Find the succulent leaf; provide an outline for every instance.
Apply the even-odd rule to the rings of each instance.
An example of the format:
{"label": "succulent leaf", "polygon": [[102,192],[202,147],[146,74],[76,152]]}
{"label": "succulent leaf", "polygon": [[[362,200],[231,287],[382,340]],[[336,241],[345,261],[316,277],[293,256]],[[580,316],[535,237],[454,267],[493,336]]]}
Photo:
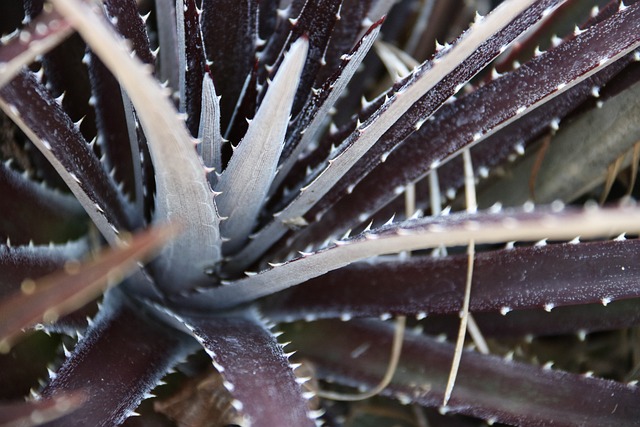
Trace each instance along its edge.
{"label": "succulent leaf", "polygon": [[[520,425],[542,425],[552,422],[559,425],[574,426],[586,423],[610,426],[632,424],[638,415],[633,404],[640,392],[639,388],[610,381],[533,366],[467,351],[462,358],[457,383],[448,405],[440,410],[444,413],[461,413],[475,416],[489,421]],[[386,365],[393,332],[391,325],[380,322],[322,322],[306,325],[298,333],[286,335],[301,343],[299,354],[317,364],[319,375],[332,378],[353,386],[375,384],[383,373]],[[399,369],[389,388],[383,393],[396,396],[409,402],[416,401],[428,406],[436,406],[441,403],[454,346],[423,335],[408,334],[405,339]],[[331,337],[332,345],[341,350],[327,352],[327,337]],[[351,352],[360,348],[365,350],[356,352],[355,358]]]}
{"label": "succulent leaf", "polygon": [[56,169],[106,239],[113,244],[117,239],[117,234],[121,231],[131,230],[141,218],[131,218],[126,203],[112,179],[101,166],[99,161],[91,151],[83,136],[52,96],[36,79],[31,73],[24,71],[9,84],[0,89],[0,108],[20,126],[23,132],[29,136],[32,141]]}
{"label": "succulent leaf", "polygon": [[[205,166],[213,169],[216,174],[222,170],[222,152],[223,140],[220,128],[220,111],[219,98],[216,92],[211,76],[208,73],[204,75],[202,82],[202,99],[200,125],[198,135],[200,142],[198,147]],[[217,176],[210,172],[209,179],[210,184],[214,189],[217,182]]]}
{"label": "succulent leaf", "polygon": [[[640,248],[640,241],[635,240],[556,244],[522,247],[477,253],[474,262],[472,296],[469,309],[474,312],[554,308],[575,304],[610,303],[618,299],[637,298],[635,262]],[[352,264],[272,296],[265,304],[265,314],[275,321],[303,319],[308,316],[319,318],[337,318],[344,316],[376,317],[386,313],[408,315],[457,314],[461,306],[465,280],[467,259],[466,255],[453,255],[445,257],[435,257],[427,255],[414,255],[407,259],[382,259]]]}
{"label": "succulent leaf", "polygon": [[238,250],[251,232],[276,171],[278,160],[282,150],[298,80],[302,72],[308,49],[309,41],[302,37],[292,44],[289,52],[282,63],[259,109],[250,124],[244,138],[234,152],[228,165],[218,180],[215,190],[221,193],[216,199],[219,212],[227,218],[221,225],[221,233],[228,241],[224,249],[231,253]]}
{"label": "succulent leaf", "polygon": [[192,140],[183,124],[158,85],[145,70],[143,66],[129,55],[123,44],[104,22],[101,16],[80,0],[72,3],[54,2],[56,7],[82,35],[95,52],[119,79],[135,106],[148,142],[156,174],[155,222],[178,222],[186,230],[180,237],[166,247],[161,256],[165,260],[158,270],[163,279],[160,286],[170,289],[180,289],[186,281],[190,286],[207,281],[206,271],[221,259],[220,245],[219,218],[213,199],[213,194],[206,179],[202,162],[197,156]]}
{"label": "succulent leaf", "polygon": [[42,397],[53,397],[59,393],[81,389],[87,398],[84,404],[72,414],[58,419],[49,425],[56,426],[84,426],[88,425],[103,426],[119,425],[129,417],[142,400],[145,394],[151,390],[170,369],[193,350],[193,346],[186,340],[184,335],[159,322],[150,322],[148,317],[137,307],[132,307],[130,302],[124,301],[122,297],[111,292],[109,297],[103,304],[110,309],[103,310],[69,357],[55,374],[53,379],[42,391]]}
{"label": "succulent leaf", "polygon": [[280,425],[311,426],[315,425],[309,414],[308,402],[302,395],[302,388],[295,375],[281,344],[254,312],[244,314],[215,318],[184,317],[183,319],[203,346],[212,359],[214,366],[224,378],[224,385],[234,398],[231,403],[234,408],[245,416],[245,426],[260,425],[273,426]]}
{"label": "succulent leaf", "polygon": [[145,26],[145,22],[138,12],[137,3],[133,0],[105,0],[104,3],[105,10],[112,23],[117,29],[131,44],[131,48],[139,59],[146,64],[154,65],[154,56],[150,48],[149,40]]}
{"label": "succulent leaf", "polygon": [[585,238],[606,234],[616,234],[620,231],[637,227],[634,217],[628,208],[601,209],[589,208],[582,211],[567,209],[507,210],[500,212],[485,211],[472,214],[464,213],[410,220],[366,231],[349,239],[337,241],[329,247],[310,253],[301,253],[300,257],[224,286],[187,296],[188,304],[205,311],[207,306],[225,308],[260,298],[299,284],[330,271],[373,256],[414,250],[465,245],[471,240],[478,244],[528,240],[535,240],[543,236],[550,239],[568,239],[580,234]]}

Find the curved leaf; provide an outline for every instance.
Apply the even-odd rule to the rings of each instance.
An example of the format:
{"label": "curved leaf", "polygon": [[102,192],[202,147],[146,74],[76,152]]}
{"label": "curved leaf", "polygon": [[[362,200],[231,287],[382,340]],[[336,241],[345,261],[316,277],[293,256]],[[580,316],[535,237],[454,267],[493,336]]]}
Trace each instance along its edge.
{"label": "curved leaf", "polygon": [[142,64],[130,55],[124,43],[105,22],[100,12],[80,0],[54,0],[54,5],[66,18],[119,80],[134,104],[147,138],[156,175],[155,222],[181,223],[185,231],[180,237],[167,246],[161,255],[163,263],[156,265],[158,278],[163,278],[159,285],[169,291],[208,282],[206,272],[221,259],[219,225],[220,220],[201,160],[197,156],[193,140],[159,85]]}
{"label": "curved leaf", "polygon": [[111,176],[106,172],[79,130],[45,87],[29,71],[24,71],[11,82],[0,90],[0,107],[22,130],[38,148],[61,176],[103,235],[113,245],[119,232],[131,230],[141,221],[128,208],[127,202],[123,198]]}

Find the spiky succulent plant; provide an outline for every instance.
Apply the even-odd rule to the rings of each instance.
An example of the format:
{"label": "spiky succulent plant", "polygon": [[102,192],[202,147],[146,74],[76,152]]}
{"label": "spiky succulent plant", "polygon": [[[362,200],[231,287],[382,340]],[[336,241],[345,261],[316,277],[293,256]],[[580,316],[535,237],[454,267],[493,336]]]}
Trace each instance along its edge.
{"label": "spiky succulent plant", "polygon": [[[0,177],[0,275],[0,423],[4,425],[250,425],[254,426],[475,425],[479,420],[519,425],[635,425],[640,422],[640,389],[629,382],[637,376],[640,250],[635,234],[640,228],[640,212],[630,202],[640,156],[639,48],[640,4],[589,0],[507,0],[484,17],[469,8],[489,9],[488,2],[454,0],[48,0],[2,1],[0,61],[1,153]],[[34,383],[48,363],[56,366],[39,389]],[[559,345],[542,337],[577,333],[581,340],[564,335]],[[475,348],[462,351],[468,329]],[[147,254],[164,243],[157,256],[144,265]],[[559,357],[559,370],[543,363]],[[24,329],[38,329],[18,343]],[[580,374],[591,368],[603,379]],[[102,243],[112,248],[95,256]],[[34,396],[22,402],[31,386]]]}

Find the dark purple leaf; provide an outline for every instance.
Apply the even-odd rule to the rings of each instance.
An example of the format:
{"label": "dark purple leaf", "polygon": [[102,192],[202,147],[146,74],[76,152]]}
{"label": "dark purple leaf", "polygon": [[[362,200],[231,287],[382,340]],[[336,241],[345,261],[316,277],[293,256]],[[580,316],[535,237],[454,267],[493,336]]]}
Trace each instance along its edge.
{"label": "dark purple leaf", "polygon": [[[577,334],[606,331],[634,327],[640,324],[640,299],[635,299],[615,301],[605,306],[600,303],[563,306],[555,308],[549,312],[537,309],[512,311],[504,315],[494,312],[473,313],[474,318],[481,332],[488,337],[506,337],[545,336],[565,334]],[[425,332],[434,335],[443,333],[454,339],[458,332],[460,320],[457,315],[434,315],[426,318],[421,325]]]}
{"label": "dark purple leaf", "polygon": [[80,389],[87,395],[87,401],[72,414],[52,422],[49,426],[111,426],[121,424],[139,404],[144,397],[173,366],[189,353],[191,347],[185,336],[152,317],[126,297],[111,292],[94,324],[42,392],[43,397],[55,396],[57,393]]}
{"label": "dark purple leaf", "polygon": [[181,101],[184,105],[187,116],[187,126],[193,136],[197,137],[201,112],[202,86],[202,82],[205,72],[205,60],[202,36],[200,29],[200,16],[196,5],[195,0],[184,0],[183,12],[185,63],[185,69],[180,72],[184,73],[185,99]]}
{"label": "dark purple leaf", "polygon": [[259,49],[259,53],[258,57],[262,66],[259,71],[258,81],[262,84],[269,75],[271,71],[265,66],[270,66],[276,64],[282,51],[288,50],[288,41],[295,41],[290,39],[292,24],[292,20],[299,16],[308,0],[291,0],[283,9],[276,13],[273,32],[268,39],[263,39],[266,45]]}
{"label": "dark purple leaf", "polygon": [[[640,388],[610,381],[533,366],[472,352],[464,352],[454,390],[445,412],[466,414],[497,422],[519,425],[548,425],[569,426],[588,425],[609,426],[632,425],[640,415],[636,402],[640,395]],[[316,365],[319,375],[348,385],[372,387],[381,379],[387,366],[393,331],[392,325],[380,322],[315,322],[287,335],[294,339],[300,351],[298,356],[306,358]],[[409,332],[405,337],[399,366],[391,385],[382,393],[427,406],[441,406],[453,354],[454,345]]]}
{"label": "dark purple leaf", "polygon": [[104,0],[104,5],[107,13],[111,19],[111,21],[120,34],[131,43],[131,48],[136,54],[139,59],[146,64],[153,66],[155,58],[150,49],[149,41],[144,21],[138,12],[138,7],[135,0]]}
{"label": "dark purple leaf", "polygon": [[106,169],[114,171],[114,181],[123,184],[124,192],[128,194],[133,201],[136,196],[136,190],[133,160],[139,161],[138,156],[132,158],[129,129],[127,123],[120,86],[117,81],[100,60],[93,53],[89,53],[88,69],[91,82],[96,119],[96,124],[98,129],[97,142],[105,157],[104,162]]}
{"label": "dark purple leaf", "polygon": [[[224,136],[226,140],[230,141],[234,146],[241,142],[248,129],[248,121],[254,117],[257,111],[258,103],[258,77],[259,65],[257,59],[247,76],[242,89],[241,96],[236,105],[230,122],[227,127]],[[227,164],[232,154],[231,144],[225,144],[223,147],[223,163]]]}
{"label": "dark purple leaf", "polygon": [[[312,88],[321,86],[324,82],[316,80],[316,76],[321,68],[332,31],[338,19],[338,12],[342,4],[342,0],[328,0],[320,2],[308,0],[299,15],[290,23],[291,27],[287,45],[305,35],[309,38],[309,49],[303,75],[299,81],[296,95],[291,114],[295,117],[306,102]],[[288,46],[282,46],[280,50],[279,58],[275,63],[279,65],[284,51],[288,50]],[[273,65],[267,56],[263,60],[266,64]]]}
{"label": "dark purple leaf", "polygon": [[612,80],[602,87],[598,98],[593,99],[583,105],[583,108],[579,109],[578,113],[582,112],[583,109],[589,109],[597,107],[599,100],[604,102],[616,96],[635,84],[640,80],[640,63],[638,62],[639,56],[637,51],[632,56],[634,61],[632,62],[626,67]]}
{"label": "dark purple leaf", "polygon": [[257,317],[255,313],[251,312],[244,315],[206,318],[188,317],[183,319],[210,355],[216,368],[223,376],[225,380],[224,384],[234,397],[232,406],[248,418],[247,424],[270,426],[311,426],[315,425],[309,414],[308,402],[302,396],[302,388],[298,383],[286,355],[274,336]]}
{"label": "dark purple leaf", "polygon": [[258,37],[262,40],[267,40],[272,36],[276,26],[278,17],[277,11],[279,6],[279,0],[259,0],[258,5],[258,14],[259,18],[258,27]]}
{"label": "dark purple leaf", "polygon": [[112,226],[119,230],[131,230],[135,225],[140,223],[140,218],[130,218],[126,203],[116,186],[78,130],[46,89],[29,72],[24,72],[0,90],[0,96],[3,100],[4,106],[15,119],[22,121],[22,130],[31,135],[34,143],[39,143],[39,148],[61,175],[69,187],[77,191],[76,196],[105,236],[113,234]]}
{"label": "dark purple leaf", "polygon": [[339,11],[340,19],[336,22],[334,27],[324,55],[326,64],[318,70],[318,75],[316,79],[317,85],[329,79],[332,75],[340,66],[342,61],[341,57],[343,54],[352,50],[356,44],[360,35],[366,30],[366,18],[371,8],[372,0],[343,0]]}
{"label": "dark purple leaf", "polygon": [[[479,253],[475,256],[470,307],[471,312],[487,311],[507,311],[536,308],[551,310],[555,307],[600,302],[607,304],[620,298],[640,298],[640,288],[636,285],[640,279],[640,269],[635,268],[635,261],[640,255],[640,240],[626,240],[572,244],[551,244],[543,246],[522,247]],[[357,263],[331,272],[271,297],[264,302],[265,313],[274,320],[299,319],[310,316],[321,318],[336,318],[342,315],[353,316],[376,317],[386,313],[425,316],[432,313],[458,313],[462,305],[467,269],[467,255],[440,257],[417,255],[404,260],[385,260]]]}
{"label": "dark purple leaf", "polygon": [[48,90],[56,97],[63,95],[62,102],[62,107],[72,121],[77,122],[81,121],[80,128],[82,134],[88,142],[96,136],[95,119],[95,112],[89,101],[91,94],[90,84],[86,67],[83,61],[86,51],[86,45],[78,35],[75,34],[54,49],[44,55],[41,60],[44,71],[44,81]]}
{"label": "dark purple leaf", "polygon": [[[587,19],[594,12],[593,5],[579,0],[567,0],[556,8],[541,25],[526,34],[492,65],[500,74],[518,68],[514,63],[525,63],[535,56],[536,49],[545,50],[552,44],[553,38],[557,44],[559,36],[565,39],[573,38],[575,28],[579,23],[582,30],[602,19],[610,17],[618,8],[617,0],[612,1],[602,10],[598,11],[598,21],[592,18]],[[484,79],[490,80],[492,76],[488,72]]]}

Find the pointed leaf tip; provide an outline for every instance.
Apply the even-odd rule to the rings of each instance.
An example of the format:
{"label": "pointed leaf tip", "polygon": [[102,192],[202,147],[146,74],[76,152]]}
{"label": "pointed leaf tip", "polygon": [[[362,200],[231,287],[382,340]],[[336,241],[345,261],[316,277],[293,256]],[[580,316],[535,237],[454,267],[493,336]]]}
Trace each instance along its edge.
{"label": "pointed leaf tip", "polygon": [[250,123],[246,134],[242,141],[235,149],[229,164],[219,180],[215,190],[222,193],[216,200],[217,206],[221,214],[230,218],[220,224],[222,235],[231,239],[225,246],[225,251],[232,252],[239,249],[250,233],[275,175],[290,118],[290,114],[298,84],[306,60],[309,44],[306,38],[300,37],[290,48],[268,89],[265,97],[254,118]]}

